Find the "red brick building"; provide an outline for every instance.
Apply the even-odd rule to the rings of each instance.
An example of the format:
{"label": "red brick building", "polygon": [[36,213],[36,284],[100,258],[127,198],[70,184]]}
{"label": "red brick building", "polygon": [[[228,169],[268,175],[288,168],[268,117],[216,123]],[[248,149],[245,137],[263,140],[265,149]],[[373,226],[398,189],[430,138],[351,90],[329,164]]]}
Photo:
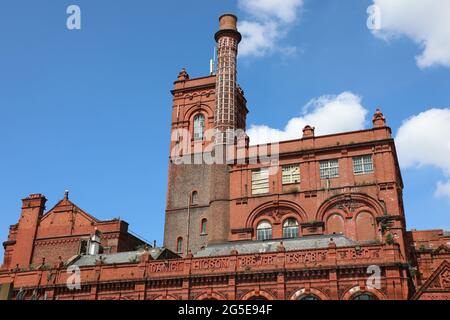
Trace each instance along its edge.
{"label": "red brick building", "polygon": [[[44,214],[45,196],[33,195],[23,200],[22,214],[18,224],[11,227],[8,239],[4,244],[5,256],[0,272],[1,295],[5,298],[20,299],[290,299],[450,299],[450,233],[441,230],[407,231],[402,196],[403,185],[394,142],[384,116],[378,109],[374,114],[372,129],[316,137],[313,126],[306,126],[296,140],[284,141],[278,144],[251,146],[245,131],[248,110],[243,90],[237,84],[237,52],[241,36],[236,27],[237,18],[231,14],[220,17],[220,28],[215,36],[218,54],[217,71],[205,77],[191,79],[183,68],[173,87],[171,150],[169,168],[164,247],[155,249],[127,232],[127,224],[121,220],[99,221],[70,202],[68,195],[48,212]],[[67,279],[73,280],[75,269],[79,270],[80,286],[72,290],[67,284]]]}

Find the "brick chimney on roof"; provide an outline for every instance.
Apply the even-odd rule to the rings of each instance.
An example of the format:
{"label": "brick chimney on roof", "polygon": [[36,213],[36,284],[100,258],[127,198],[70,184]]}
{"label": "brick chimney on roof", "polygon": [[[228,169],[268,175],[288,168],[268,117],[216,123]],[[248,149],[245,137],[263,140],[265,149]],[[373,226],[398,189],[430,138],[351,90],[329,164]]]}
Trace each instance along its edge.
{"label": "brick chimney on roof", "polygon": [[374,127],[385,127],[386,125],[386,120],[383,114],[379,108],[378,108],[373,116],[372,122]]}

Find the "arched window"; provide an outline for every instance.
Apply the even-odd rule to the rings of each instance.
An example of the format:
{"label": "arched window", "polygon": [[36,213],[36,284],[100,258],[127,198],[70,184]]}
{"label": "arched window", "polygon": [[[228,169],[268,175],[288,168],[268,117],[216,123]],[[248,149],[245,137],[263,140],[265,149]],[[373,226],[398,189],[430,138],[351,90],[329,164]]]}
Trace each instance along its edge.
{"label": "arched window", "polygon": [[259,223],[257,227],[257,240],[263,240],[272,239],[272,227],[270,223],[268,221],[264,220]]}
{"label": "arched window", "polygon": [[205,117],[201,114],[199,114],[194,117],[194,140],[196,141],[203,140],[204,136],[205,124]]}
{"label": "arched window", "polygon": [[177,241],[176,247],[177,253],[181,254],[183,251],[183,238],[178,236]]}
{"label": "arched window", "polygon": [[377,299],[373,294],[366,292],[362,293],[359,293],[353,296],[352,299],[353,300],[377,300]]}
{"label": "arched window", "polygon": [[197,205],[198,203],[198,193],[197,191],[193,191],[191,197],[191,204],[193,205]]}
{"label": "arched window", "polygon": [[283,224],[283,238],[297,238],[299,235],[299,229],[297,220],[293,218],[288,218]]}
{"label": "arched window", "polygon": [[309,295],[305,295],[299,298],[301,299],[298,300],[320,300],[317,296],[310,294]]}
{"label": "arched window", "polygon": [[205,218],[201,220],[201,234],[203,235],[207,234],[207,219]]}

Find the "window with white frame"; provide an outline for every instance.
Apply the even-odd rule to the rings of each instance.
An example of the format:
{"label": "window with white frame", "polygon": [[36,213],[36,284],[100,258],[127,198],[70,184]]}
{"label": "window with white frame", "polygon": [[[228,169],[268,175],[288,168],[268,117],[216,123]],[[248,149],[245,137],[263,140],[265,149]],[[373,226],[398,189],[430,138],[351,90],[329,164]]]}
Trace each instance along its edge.
{"label": "window with white frame", "polygon": [[267,240],[272,239],[272,226],[269,221],[264,220],[259,223],[257,227],[257,240]]}
{"label": "window with white frame", "polygon": [[355,175],[359,175],[373,173],[374,170],[372,156],[370,155],[366,155],[364,156],[354,157],[353,160],[353,170]]}
{"label": "window with white frame", "polygon": [[339,163],[337,159],[333,159],[335,160],[330,160],[320,161],[320,178],[323,179],[327,179],[339,177]]}
{"label": "window with white frame", "polygon": [[283,224],[283,238],[297,238],[299,235],[299,226],[297,220],[293,218],[288,218]]}
{"label": "window with white frame", "polygon": [[269,193],[269,172],[268,168],[260,168],[262,169],[253,170],[252,173],[252,195],[264,194]]}
{"label": "window with white frame", "polygon": [[299,165],[288,165],[282,167],[282,184],[288,184],[299,183],[300,181],[300,169]]}
{"label": "window with white frame", "polygon": [[201,114],[199,114],[194,117],[194,139],[195,141],[202,140],[204,136],[205,124],[205,117]]}

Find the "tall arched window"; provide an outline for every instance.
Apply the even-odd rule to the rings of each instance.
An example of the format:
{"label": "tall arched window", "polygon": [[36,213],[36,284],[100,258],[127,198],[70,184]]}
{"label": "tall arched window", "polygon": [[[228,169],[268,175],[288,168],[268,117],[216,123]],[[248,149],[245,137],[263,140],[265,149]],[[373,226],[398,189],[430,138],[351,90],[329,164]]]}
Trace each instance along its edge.
{"label": "tall arched window", "polygon": [[205,124],[205,117],[201,114],[199,114],[194,117],[194,141],[203,140],[204,136]]}
{"label": "tall arched window", "polygon": [[176,247],[177,253],[181,254],[183,251],[183,238],[178,236],[177,241]]}
{"label": "tall arched window", "polygon": [[297,220],[293,218],[288,218],[283,224],[283,238],[297,238],[299,235],[299,229]]}
{"label": "tall arched window", "polygon": [[197,191],[193,191],[191,197],[191,204],[193,205],[197,205],[198,203],[198,193]]}
{"label": "tall arched window", "polygon": [[269,221],[264,220],[259,223],[257,227],[257,240],[263,240],[272,239],[272,226]]}
{"label": "tall arched window", "polygon": [[203,235],[207,234],[207,219],[205,218],[201,220],[201,234]]}

